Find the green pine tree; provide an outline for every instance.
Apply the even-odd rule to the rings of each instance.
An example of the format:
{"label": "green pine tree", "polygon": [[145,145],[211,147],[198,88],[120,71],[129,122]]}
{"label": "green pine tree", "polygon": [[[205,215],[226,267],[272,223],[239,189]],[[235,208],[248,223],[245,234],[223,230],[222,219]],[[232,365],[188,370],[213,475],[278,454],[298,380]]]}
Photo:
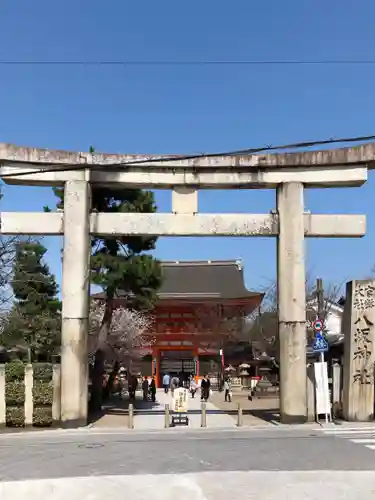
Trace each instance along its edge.
{"label": "green pine tree", "polygon": [[37,242],[19,242],[16,248],[16,255],[13,272],[12,286],[15,300],[8,319],[7,324],[1,339],[3,344],[8,347],[18,347],[28,351],[29,361],[36,359],[40,354],[49,357],[53,354],[58,353],[60,345],[61,317],[61,304],[57,297],[58,289],[55,278],[50,272],[48,265],[44,261],[44,256],[47,250],[43,245]]}
{"label": "green pine tree", "polygon": [[[157,241],[157,237],[129,236],[98,236],[92,239],[91,275],[92,283],[100,286],[105,294],[105,312],[100,331],[99,338],[105,341],[109,332],[114,305],[114,300],[119,293],[129,307],[144,310],[149,310],[153,308],[162,280],[160,263],[149,252],[153,250]],[[101,187],[92,185],[92,211],[99,212],[122,213],[132,212],[145,213],[154,213],[157,209],[152,192],[138,189],[124,189]],[[104,354],[99,344],[95,357],[95,365],[92,374],[92,394],[91,398],[93,409],[99,409],[101,402],[101,383],[104,361]],[[64,188],[54,188],[55,194],[58,198],[57,208],[62,209],[64,204]],[[90,147],[90,152],[94,154],[94,149]]]}
{"label": "green pine tree", "polygon": [[[147,253],[155,248],[157,237],[127,236],[98,236],[92,238],[91,277],[92,283],[101,287],[106,295],[107,312],[113,307],[113,300],[119,292],[129,307],[141,310],[149,310],[153,308],[162,280],[160,262]],[[92,192],[92,211],[101,212],[122,213],[127,212],[154,213],[156,209],[153,193],[149,191],[138,190],[101,188],[94,186]],[[62,209],[64,205],[64,190],[60,188],[54,188],[55,195],[59,198],[57,208]]]}

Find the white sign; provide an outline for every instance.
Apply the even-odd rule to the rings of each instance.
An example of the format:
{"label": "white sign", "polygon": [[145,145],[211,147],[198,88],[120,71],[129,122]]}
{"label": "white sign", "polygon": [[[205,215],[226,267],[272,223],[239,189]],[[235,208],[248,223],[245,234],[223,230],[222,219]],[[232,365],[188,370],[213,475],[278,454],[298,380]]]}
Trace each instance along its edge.
{"label": "white sign", "polygon": [[323,415],[330,417],[331,413],[331,406],[329,389],[328,380],[328,370],[326,362],[315,362],[314,365],[315,387],[316,401],[316,416]]}
{"label": "white sign", "polygon": [[178,388],[174,390],[172,407],[172,411],[180,413],[186,413],[188,409],[188,396],[189,392],[188,389],[184,388]]}

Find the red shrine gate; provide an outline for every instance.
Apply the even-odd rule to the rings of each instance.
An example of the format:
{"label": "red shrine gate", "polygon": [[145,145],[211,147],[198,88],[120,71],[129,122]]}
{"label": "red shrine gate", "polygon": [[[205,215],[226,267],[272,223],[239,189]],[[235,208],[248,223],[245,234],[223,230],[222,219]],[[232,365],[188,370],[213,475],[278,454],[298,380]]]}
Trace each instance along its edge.
{"label": "red shrine gate", "polygon": [[[158,293],[158,300],[152,314],[155,318],[153,330],[150,335],[150,346],[141,348],[143,360],[138,363],[135,360],[130,368],[134,375],[140,372],[145,376],[155,376],[157,386],[161,387],[163,374],[178,375],[186,378],[192,375],[197,379],[205,373],[217,374],[220,356],[219,352],[229,340],[235,340],[241,334],[244,324],[244,318],[260,305],[264,294],[247,290],[244,284],[243,267],[240,261],[182,261],[180,262],[162,262],[163,284]],[[116,299],[117,304],[121,304],[122,300],[120,291]],[[95,294],[96,299],[103,299],[103,294]]]}
{"label": "red shrine gate", "polygon": [[163,273],[165,280],[158,295],[159,299],[155,308],[155,327],[153,332],[152,361],[151,373],[155,376],[157,385],[161,387],[163,374],[178,375],[187,379],[191,374],[197,379],[205,373],[217,373],[220,356],[219,351],[228,341],[236,338],[242,331],[244,324],[244,318],[260,305],[263,294],[248,291],[244,285],[242,264],[237,261],[192,261],[188,262],[162,262]]}

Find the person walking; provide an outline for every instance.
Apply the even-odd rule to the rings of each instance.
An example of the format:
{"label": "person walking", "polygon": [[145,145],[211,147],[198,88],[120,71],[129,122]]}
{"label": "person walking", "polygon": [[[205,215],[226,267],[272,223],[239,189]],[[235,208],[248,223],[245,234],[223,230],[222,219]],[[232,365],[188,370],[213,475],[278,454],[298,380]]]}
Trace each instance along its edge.
{"label": "person walking", "polygon": [[156,386],[155,379],[153,376],[151,382],[149,391],[150,389],[151,398],[152,402],[155,402],[156,400]]}
{"label": "person walking", "polygon": [[168,394],[170,385],[170,377],[168,373],[166,373],[163,377],[163,386],[165,394]]}
{"label": "person walking", "polygon": [[205,374],[201,382],[201,400],[207,401],[209,399],[210,393],[210,381],[207,375]]}
{"label": "person walking", "polygon": [[195,380],[193,376],[190,381],[190,387],[189,387],[192,398],[194,398],[197,390],[197,385]]}
{"label": "person walking", "polygon": [[231,402],[232,398],[232,394],[231,389],[232,391],[231,385],[231,381],[230,377],[229,377],[225,379],[224,383],[225,401],[226,402]]}
{"label": "person walking", "polygon": [[143,400],[146,401],[148,400],[149,388],[149,384],[147,376],[145,376],[143,381],[142,384]]}
{"label": "person walking", "polygon": [[129,382],[129,397],[130,399],[135,400],[136,396],[136,393],[138,385],[138,381],[136,376],[132,375],[130,375]]}
{"label": "person walking", "polygon": [[179,381],[178,377],[174,376],[171,381],[171,388],[172,398],[174,394],[174,390],[178,388],[179,386]]}

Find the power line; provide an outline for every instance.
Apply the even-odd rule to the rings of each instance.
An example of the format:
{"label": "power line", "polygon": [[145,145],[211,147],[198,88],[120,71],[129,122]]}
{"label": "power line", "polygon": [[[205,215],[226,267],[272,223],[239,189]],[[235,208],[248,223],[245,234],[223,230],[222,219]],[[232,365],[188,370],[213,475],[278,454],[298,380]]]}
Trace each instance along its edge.
{"label": "power line", "polygon": [[[226,152],[168,156],[162,156],[154,158],[130,160],[126,162],[111,163],[106,165],[81,163],[77,164],[61,165],[51,167],[39,168],[45,164],[38,162],[29,162],[27,164],[38,168],[30,171],[5,174],[0,178],[15,178],[37,173],[41,173],[64,172],[74,170],[101,170],[104,168],[110,172],[120,172],[125,170],[127,166],[136,166],[139,164],[158,164],[166,161],[170,162],[203,158],[216,158],[222,156],[235,156],[255,154],[265,152],[289,150],[336,144],[364,142],[375,140],[375,135],[369,135],[367,136],[361,136],[336,139],[332,138],[324,140],[299,142],[290,144],[278,145],[267,145],[262,147],[237,150]],[[96,153],[93,153],[94,158]]]}
{"label": "power line", "polygon": [[7,66],[93,66],[97,67],[104,66],[261,66],[294,65],[375,65],[375,59],[332,59],[322,60],[318,59],[306,60],[300,60],[295,60],[188,60],[184,61],[178,60],[106,60],[15,60],[0,60],[0,65]]}

